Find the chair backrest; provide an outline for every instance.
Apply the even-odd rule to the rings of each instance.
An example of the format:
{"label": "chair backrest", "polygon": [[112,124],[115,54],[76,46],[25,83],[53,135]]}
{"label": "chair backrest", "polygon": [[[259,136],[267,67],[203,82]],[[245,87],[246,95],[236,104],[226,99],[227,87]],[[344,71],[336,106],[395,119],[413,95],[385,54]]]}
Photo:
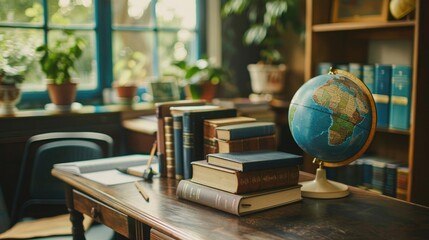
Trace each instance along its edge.
{"label": "chair backrest", "polygon": [[56,211],[51,212],[42,207],[49,207],[50,210],[57,209],[52,206],[59,206],[60,211],[65,212],[66,208],[65,206],[64,187],[63,183],[51,176],[51,172],[53,164],[66,162],[86,160],[107,157],[111,157],[113,152],[113,139],[109,136],[105,134],[92,132],[55,132],[36,135],[29,138],[26,144],[21,166],[19,178],[11,213],[11,221],[13,225],[23,217],[28,215],[28,210],[33,206],[37,206],[37,211],[30,209],[38,214],[30,216],[48,216],[59,213]]}

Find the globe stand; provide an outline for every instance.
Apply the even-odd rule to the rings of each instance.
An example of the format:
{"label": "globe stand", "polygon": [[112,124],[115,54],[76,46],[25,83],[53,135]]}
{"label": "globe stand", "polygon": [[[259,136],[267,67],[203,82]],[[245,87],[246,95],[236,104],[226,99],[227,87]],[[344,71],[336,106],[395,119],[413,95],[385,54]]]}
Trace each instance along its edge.
{"label": "globe stand", "polygon": [[329,199],[340,198],[345,197],[349,195],[348,186],[344,184],[328,180],[327,181],[326,175],[326,171],[323,167],[323,162],[315,158],[313,162],[319,161],[319,167],[316,172],[316,176],[314,180],[310,181],[302,182],[300,183],[302,186],[301,190],[303,198],[304,197],[322,199]]}

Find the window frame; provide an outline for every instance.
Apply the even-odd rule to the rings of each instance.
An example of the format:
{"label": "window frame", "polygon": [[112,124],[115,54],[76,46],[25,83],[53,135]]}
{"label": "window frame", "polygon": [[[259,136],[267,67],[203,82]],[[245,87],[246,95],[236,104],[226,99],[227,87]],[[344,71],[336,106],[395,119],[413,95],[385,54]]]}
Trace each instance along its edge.
{"label": "window frame", "polygon": [[[48,39],[48,32],[52,30],[72,29],[78,31],[93,31],[95,35],[96,55],[95,53],[97,77],[97,88],[89,90],[78,90],[76,100],[85,104],[103,104],[103,90],[107,88],[111,88],[113,81],[113,59],[112,36],[114,31],[121,30],[141,31],[143,28],[139,27],[114,27],[112,22],[112,7],[111,0],[94,0],[94,26],[49,26],[48,15],[48,0],[42,0],[43,12],[43,24],[34,26],[23,23],[0,23],[0,28],[10,28],[33,29],[43,30],[44,42],[46,43]],[[201,58],[201,53],[207,50],[206,38],[206,0],[196,0],[196,6],[197,16],[195,33],[196,35],[196,59]],[[47,91],[24,91],[22,95],[20,103],[25,103],[31,107],[40,106],[50,101]],[[153,74],[157,76],[159,68],[157,55],[158,43],[156,41],[152,57],[154,64]],[[150,31],[155,33],[154,41],[158,40],[159,26],[150,27],[144,28],[145,31]],[[156,0],[151,0],[153,4],[152,12],[155,12]],[[176,31],[181,28],[171,28],[171,31]],[[167,28],[162,28],[164,32]]]}

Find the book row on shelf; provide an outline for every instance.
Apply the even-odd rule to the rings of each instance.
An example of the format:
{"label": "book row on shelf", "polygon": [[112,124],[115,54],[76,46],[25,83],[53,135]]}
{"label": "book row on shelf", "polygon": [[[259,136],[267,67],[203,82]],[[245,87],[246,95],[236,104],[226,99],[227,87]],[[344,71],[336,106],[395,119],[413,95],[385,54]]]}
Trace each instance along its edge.
{"label": "book row on shelf", "polygon": [[345,166],[336,168],[327,168],[327,178],[331,180],[340,182],[382,194],[388,196],[404,200],[407,200],[408,177],[409,169],[407,165],[401,163],[401,162],[390,159],[377,156],[368,155],[360,158]]}
{"label": "book row on shelf", "polygon": [[351,73],[363,81],[371,92],[376,103],[377,115],[377,128],[387,128],[406,131],[409,130],[410,124],[411,92],[412,68],[407,65],[377,64],[362,64],[358,63],[338,64],[323,62],[318,65],[318,74],[326,74],[331,66]]}

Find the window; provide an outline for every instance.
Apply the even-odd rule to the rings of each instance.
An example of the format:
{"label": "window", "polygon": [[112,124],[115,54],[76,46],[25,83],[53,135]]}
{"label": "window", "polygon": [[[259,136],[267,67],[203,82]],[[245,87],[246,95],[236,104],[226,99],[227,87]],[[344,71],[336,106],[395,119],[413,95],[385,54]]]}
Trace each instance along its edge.
{"label": "window", "polygon": [[[87,99],[96,98],[100,101],[103,88],[110,87],[113,81],[122,81],[135,80],[139,83],[152,76],[159,76],[172,72],[171,64],[172,60],[196,60],[201,51],[201,21],[197,17],[202,8],[200,0],[113,0],[109,1],[95,0],[22,0],[16,1],[0,0],[0,41],[12,40],[18,45],[32,49],[45,42],[50,44],[58,37],[63,29],[70,29],[85,39],[87,43],[84,55],[76,64],[76,77],[79,81],[78,101],[87,102]],[[23,99],[47,100],[43,74],[36,60],[30,67],[23,85],[24,94]]]}

